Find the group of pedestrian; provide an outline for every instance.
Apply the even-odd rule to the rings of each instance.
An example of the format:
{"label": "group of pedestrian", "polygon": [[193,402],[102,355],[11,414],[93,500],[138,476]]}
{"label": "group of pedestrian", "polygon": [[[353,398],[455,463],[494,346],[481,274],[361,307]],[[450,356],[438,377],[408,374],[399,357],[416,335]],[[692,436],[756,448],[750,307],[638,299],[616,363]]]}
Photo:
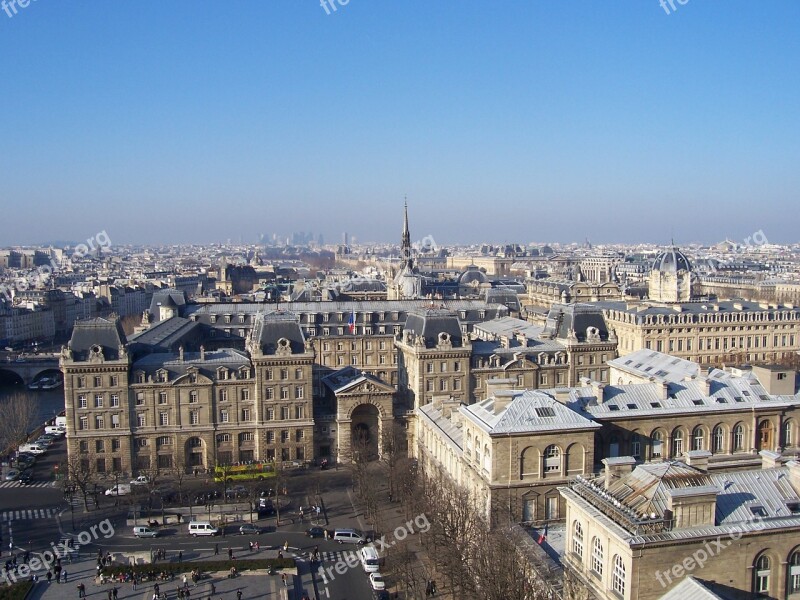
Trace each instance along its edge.
{"label": "group of pedestrian", "polygon": [[426,589],[426,598],[435,596],[437,590],[436,583],[434,580],[430,580],[427,582]]}
{"label": "group of pedestrian", "polygon": [[118,588],[115,586],[114,588],[107,590],[107,600],[117,600],[118,598]]}
{"label": "group of pedestrian", "polygon": [[260,549],[260,545],[259,541],[254,541],[256,542],[249,542],[249,549],[251,553],[255,551],[259,551]]}

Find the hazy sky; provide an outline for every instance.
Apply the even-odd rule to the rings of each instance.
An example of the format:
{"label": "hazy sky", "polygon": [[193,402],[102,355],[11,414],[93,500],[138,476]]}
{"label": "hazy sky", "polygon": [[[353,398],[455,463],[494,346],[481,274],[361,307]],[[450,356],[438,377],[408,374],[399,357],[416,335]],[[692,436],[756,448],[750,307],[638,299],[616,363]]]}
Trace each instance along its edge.
{"label": "hazy sky", "polygon": [[0,10],[0,88],[4,104],[0,127],[0,246],[56,239],[82,240],[104,229],[116,243],[204,242],[229,239],[251,241],[268,232],[315,231],[335,242],[345,229],[362,240],[399,240],[404,195],[408,196],[413,239],[431,234],[439,243],[494,241],[669,241],[741,240],[759,229],[772,242],[797,241],[800,186],[800,4],[795,0],[691,0],[667,14],[657,0],[460,2],[441,0],[353,0],[325,11],[317,0],[167,1],[36,0],[10,17]]}

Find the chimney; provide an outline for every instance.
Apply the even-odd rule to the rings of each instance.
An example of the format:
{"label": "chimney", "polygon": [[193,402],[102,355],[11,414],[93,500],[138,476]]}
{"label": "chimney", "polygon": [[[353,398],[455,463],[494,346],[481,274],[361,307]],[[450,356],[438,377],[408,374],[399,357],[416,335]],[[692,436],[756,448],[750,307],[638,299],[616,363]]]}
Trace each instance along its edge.
{"label": "chimney", "polygon": [[205,360],[205,349],[203,345],[201,345],[200,348],[200,360],[203,361]]}
{"label": "chimney", "polygon": [[781,455],[779,452],[775,452],[767,450],[763,450],[759,452],[759,453],[762,458],[762,469],[772,469],[781,466]]}
{"label": "chimney", "polygon": [[669,384],[665,381],[661,381],[658,390],[660,400],[664,401],[668,399],[669,393]]}
{"label": "chimney", "polygon": [[608,458],[601,460],[605,466],[605,477],[604,486],[607,490],[612,483],[631,473],[636,464],[636,460],[632,457],[629,456],[625,457]]}
{"label": "chimney", "polygon": [[493,395],[493,411],[495,415],[497,415],[508,407],[508,405],[515,399],[515,392],[508,390],[500,390]]}
{"label": "chimney", "polygon": [[591,386],[594,394],[597,400],[598,404],[602,404],[604,400],[604,390],[606,386],[603,382],[591,381]]}
{"label": "chimney", "polygon": [[180,362],[184,362],[184,348],[182,344],[179,348],[179,360]]}
{"label": "chimney", "polygon": [[702,450],[693,450],[685,453],[685,460],[686,464],[704,472],[708,471],[709,460],[712,454],[710,451]]}
{"label": "chimney", "polygon": [[789,478],[790,482],[796,493],[800,496],[800,464],[797,460],[793,460],[786,463],[789,473]]}
{"label": "chimney", "polygon": [[716,500],[720,490],[714,485],[697,485],[681,488],[672,489],[668,491],[669,495],[665,517],[668,512],[672,512],[675,529],[681,529],[697,527],[710,527],[716,525]]}

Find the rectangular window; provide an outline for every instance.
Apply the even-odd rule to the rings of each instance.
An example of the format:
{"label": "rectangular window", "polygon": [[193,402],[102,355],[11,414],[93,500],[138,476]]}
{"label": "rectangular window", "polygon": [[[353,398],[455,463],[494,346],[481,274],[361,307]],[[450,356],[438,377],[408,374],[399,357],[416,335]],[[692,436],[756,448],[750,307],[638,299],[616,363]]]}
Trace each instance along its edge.
{"label": "rectangular window", "polygon": [[304,406],[300,405],[302,406],[295,406],[295,419],[303,419],[304,417]]}
{"label": "rectangular window", "polygon": [[158,404],[166,404],[167,402],[167,393],[165,392],[159,392],[158,395]]}
{"label": "rectangular window", "polygon": [[94,387],[101,387],[102,383],[101,382],[101,377],[99,376],[95,376],[93,379],[94,383]]}
{"label": "rectangular window", "polygon": [[140,406],[144,405],[145,400],[144,397],[144,393],[142,392],[137,392],[136,396],[136,400],[135,402],[136,406]]}
{"label": "rectangular window", "polygon": [[82,377],[77,377],[76,384],[76,388],[82,388],[86,387],[85,378],[85,377],[80,376]]}
{"label": "rectangular window", "polygon": [[267,443],[271,444],[275,442],[275,432],[273,431],[268,431],[267,434]]}
{"label": "rectangular window", "polygon": [[228,423],[229,421],[229,415],[228,410],[220,410],[220,422],[224,423]]}
{"label": "rectangular window", "polygon": [[81,430],[88,430],[89,426],[88,425],[88,417],[84,416],[79,417],[78,429]]}
{"label": "rectangular window", "polygon": [[110,406],[113,407],[119,407],[119,395],[117,394],[111,394],[110,399]]}
{"label": "rectangular window", "polygon": [[287,400],[289,397],[289,392],[288,388],[284,387],[282,387],[280,391],[280,399],[283,400]]}
{"label": "rectangular window", "polygon": [[80,408],[84,409],[88,407],[87,399],[86,395],[83,395],[83,394],[78,396],[78,408]]}
{"label": "rectangular window", "polygon": [[266,420],[274,420],[275,416],[274,408],[268,408],[266,412]]}
{"label": "rectangular window", "polygon": [[98,415],[96,416],[95,417],[95,429],[101,430],[105,428],[104,418],[102,415]]}
{"label": "rectangular window", "polygon": [[281,433],[281,442],[284,443],[288,442],[289,438],[289,431],[287,430],[282,430]]}
{"label": "rectangular window", "polygon": [[290,418],[289,415],[289,407],[285,406],[281,406],[281,420],[286,420]]}
{"label": "rectangular window", "polygon": [[169,424],[169,413],[167,412],[160,412],[159,415],[159,424],[162,426],[168,426]]}
{"label": "rectangular window", "polygon": [[120,415],[118,414],[114,414],[112,415],[111,416],[111,427],[114,428],[120,428],[121,424],[120,423]]}
{"label": "rectangular window", "polygon": [[273,400],[274,398],[274,388],[270,387],[269,387],[265,389],[265,399],[268,400]]}
{"label": "rectangular window", "polygon": [[97,408],[102,408],[104,403],[104,399],[102,394],[96,394],[94,400],[94,407]]}
{"label": "rectangular window", "polygon": [[304,437],[304,430],[300,429],[301,430],[296,430],[295,435],[295,442],[299,442],[303,441]]}
{"label": "rectangular window", "polygon": [[302,368],[298,368],[296,369],[295,370],[295,379],[302,379],[303,377],[303,372]]}
{"label": "rectangular window", "polygon": [[240,390],[240,397],[242,401],[249,401],[250,397],[249,390],[250,389],[244,388]]}
{"label": "rectangular window", "polygon": [[244,421],[250,421],[251,413],[250,409],[248,408],[243,408],[241,414],[241,420]]}
{"label": "rectangular window", "polygon": [[304,387],[302,386],[296,386],[295,389],[295,399],[303,399],[304,397]]}
{"label": "rectangular window", "polygon": [[198,397],[198,392],[194,390],[189,393],[189,402],[192,403],[197,403],[199,398]]}
{"label": "rectangular window", "polygon": [[121,446],[120,440],[117,438],[113,438],[111,441],[111,446],[112,452],[116,452],[120,450]]}
{"label": "rectangular window", "polygon": [[199,411],[195,410],[191,410],[189,414],[190,418],[190,425],[198,425],[199,423]]}
{"label": "rectangular window", "polygon": [[145,427],[146,425],[147,420],[146,418],[146,414],[142,413],[138,413],[140,414],[137,414],[137,426],[140,427]]}
{"label": "rectangular window", "polygon": [[117,387],[118,385],[118,376],[114,375],[113,374],[110,378],[110,383],[111,387]]}
{"label": "rectangular window", "polygon": [[285,380],[288,379],[288,369],[281,369],[280,372],[280,378],[281,380]]}

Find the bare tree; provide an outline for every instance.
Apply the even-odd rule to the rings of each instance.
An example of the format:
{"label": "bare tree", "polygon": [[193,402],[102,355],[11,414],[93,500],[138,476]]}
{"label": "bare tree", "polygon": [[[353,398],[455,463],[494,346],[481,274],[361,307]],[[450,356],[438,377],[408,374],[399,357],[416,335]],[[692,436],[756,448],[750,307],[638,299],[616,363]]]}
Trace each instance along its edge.
{"label": "bare tree", "polygon": [[142,313],[135,313],[124,316],[120,320],[120,324],[126,336],[129,336],[133,334],[136,327],[140,326],[142,321]]}
{"label": "bare tree", "polygon": [[22,392],[15,392],[7,398],[0,400],[0,451],[4,452],[13,449],[26,440],[29,433],[35,425],[38,415],[38,405],[33,397]]}
{"label": "bare tree", "polygon": [[97,488],[97,474],[94,463],[89,459],[73,454],[68,457],[64,465],[64,469],[67,473],[67,480],[75,489],[79,490],[83,498],[84,507],[87,512],[89,511],[88,500],[89,495]]}

